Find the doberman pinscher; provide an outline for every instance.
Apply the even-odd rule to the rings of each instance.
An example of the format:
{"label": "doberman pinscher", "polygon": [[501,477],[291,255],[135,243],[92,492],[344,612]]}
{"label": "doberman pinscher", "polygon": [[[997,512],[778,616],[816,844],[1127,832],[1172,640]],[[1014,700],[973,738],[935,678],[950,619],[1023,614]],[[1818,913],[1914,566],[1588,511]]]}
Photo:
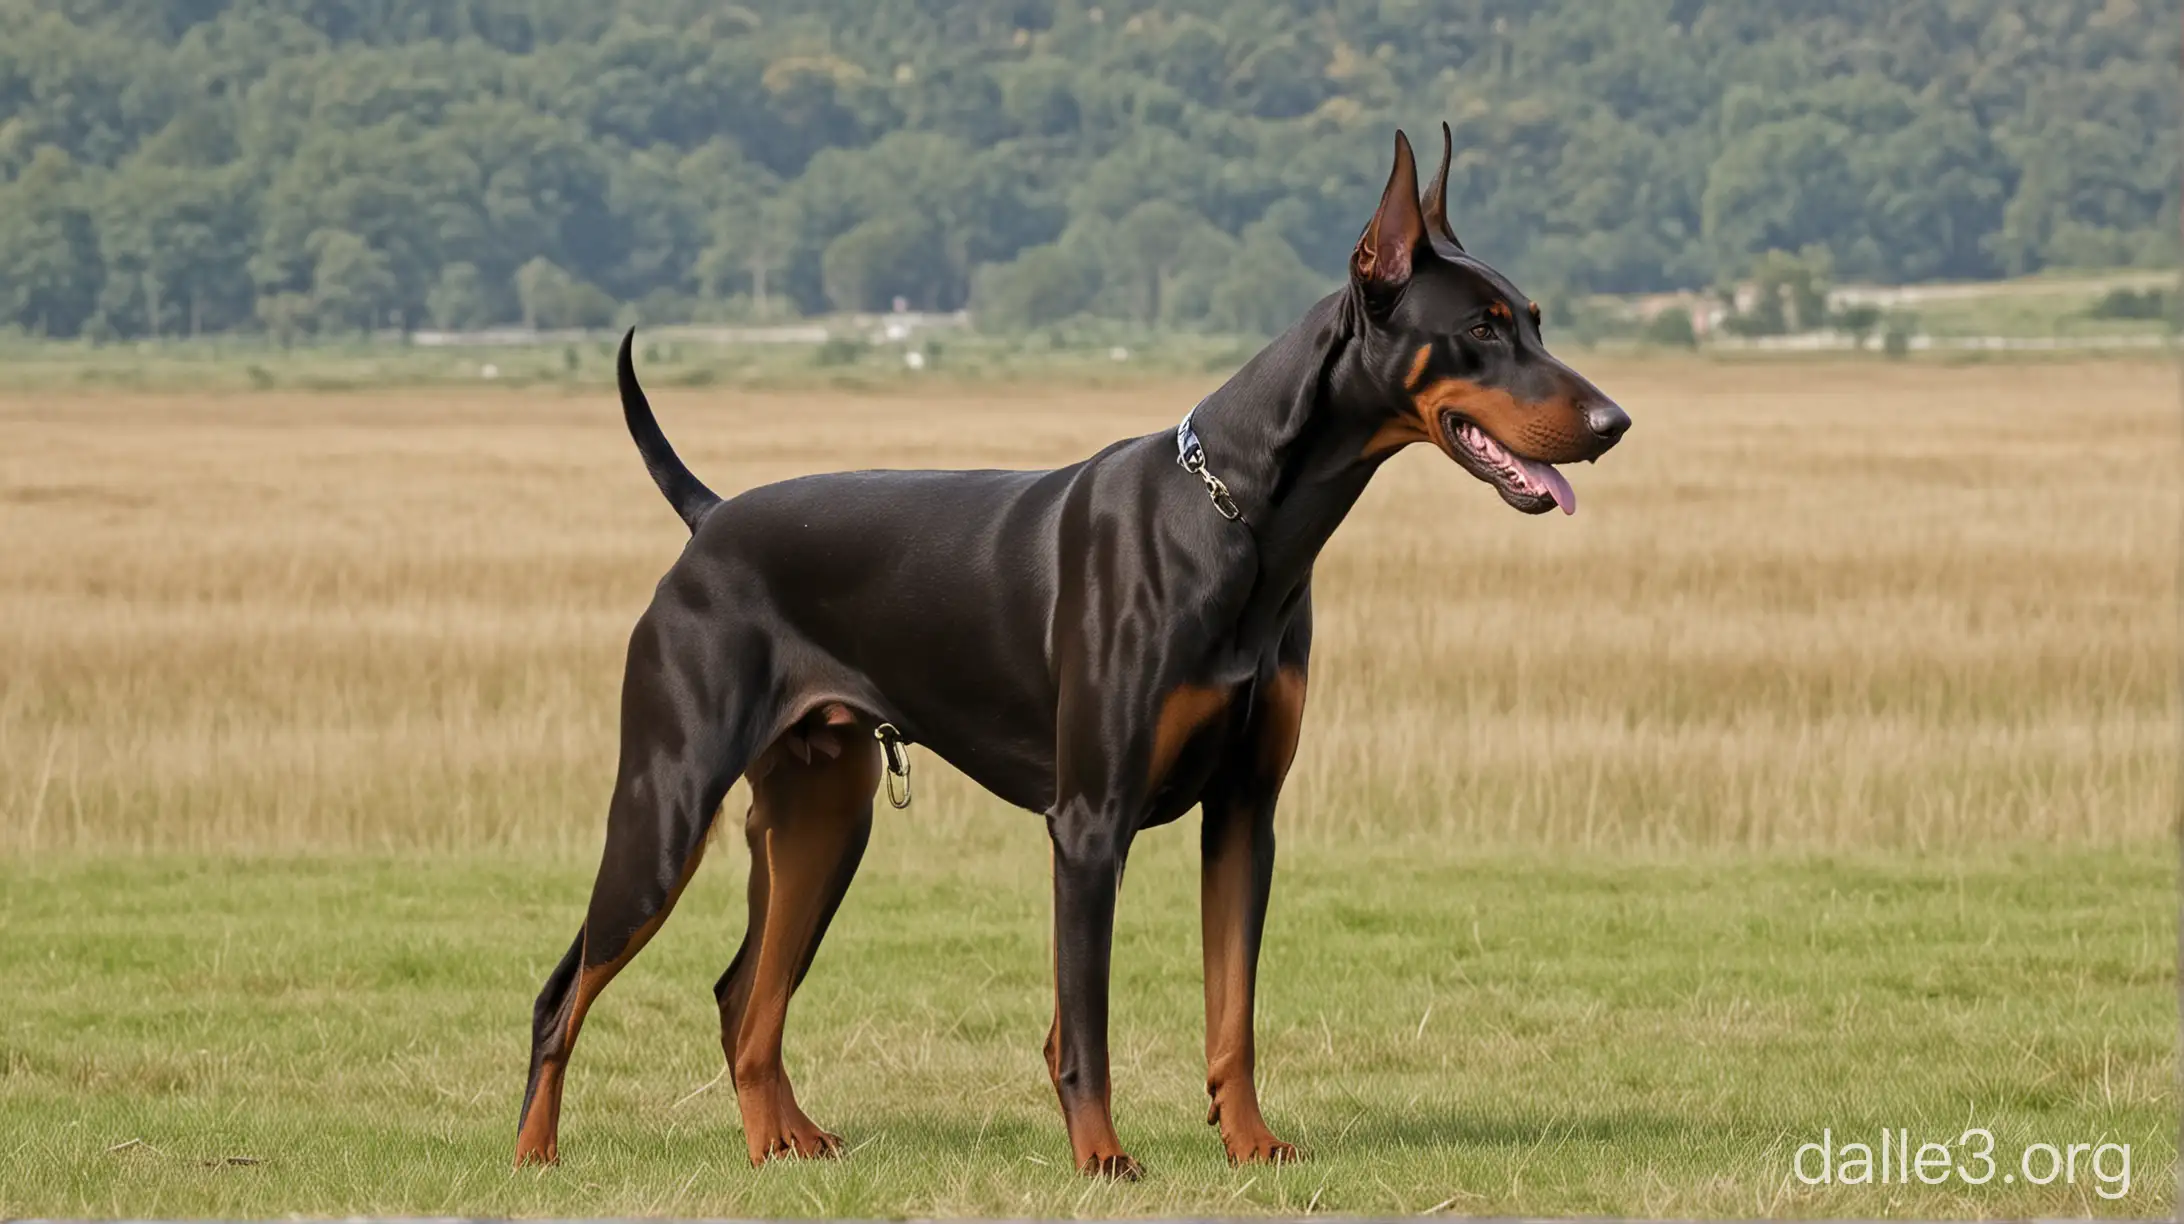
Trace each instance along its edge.
{"label": "doberman pinscher", "polygon": [[1601,456],[1629,427],[1624,411],[1543,347],[1539,310],[1505,277],[1461,248],[1444,215],[1448,130],[1439,175],[1421,202],[1412,151],[1400,132],[1383,198],[1351,255],[1349,281],[1196,406],[1177,430],[1115,443],[1086,461],[1051,471],[875,471],[807,476],[718,499],[674,455],[636,381],[627,337],[618,364],[625,418],[652,476],[693,534],[631,634],[622,696],[620,750],[602,860],[581,930],[538,996],[516,1162],[555,1161],[563,1074],[588,1008],[662,924],[697,867],[716,812],[739,775],[751,781],[749,929],[714,993],[750,1159],[834,1155],[841,1144],[800,1109],[781,1063],[785,1011],[861,861],[889,736],[927,746],[1000,798],[1045,816],[1053,857],[1055,1014],[1044,1047],[1077,1167],[1091,1174],[1136,1177],[1111,1120],[1108,1033],[1110,948],[1118,884],[1134,836],[1200,805],[1208,1113],[1233,1161],[1296,1159],[1263,1119],[1254,1083],[1254,978],[1274,863],[1275,802],[1295,749],[1305,700],[1313,561],[1382,462],[1410,442],[1430,441],[1522,512],[1575,511],[1574,493],[1554,466]]}

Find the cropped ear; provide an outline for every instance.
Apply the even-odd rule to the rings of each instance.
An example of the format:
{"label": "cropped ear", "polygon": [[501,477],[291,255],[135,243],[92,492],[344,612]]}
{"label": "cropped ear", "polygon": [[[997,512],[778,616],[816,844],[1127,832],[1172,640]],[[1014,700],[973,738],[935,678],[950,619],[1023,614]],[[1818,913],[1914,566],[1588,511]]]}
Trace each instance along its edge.
{"label": "cropped ear", "polygon": [[1398,130],[1395,140],[1394,164],[1380,204],[1354,250],[1351,262],[1352,279],[1361,286],[1383,290],[1401,289],[1411,278],[1415,253],[1426,241],[1423,217],[1419,209],[1415,163],[1408,137]]}
{"label": "cropped ear", "polygon": [[1438,171],[1428,188],[1422,204],[1425,223],[1431,233],[1459,251],[1464,249],[1451,228],[1446,211],[1446,195],[1447,179],[1452,159],[1452,133],[1448,124],[1444,121],[1441,125],[1443,137],[1443,150]]}

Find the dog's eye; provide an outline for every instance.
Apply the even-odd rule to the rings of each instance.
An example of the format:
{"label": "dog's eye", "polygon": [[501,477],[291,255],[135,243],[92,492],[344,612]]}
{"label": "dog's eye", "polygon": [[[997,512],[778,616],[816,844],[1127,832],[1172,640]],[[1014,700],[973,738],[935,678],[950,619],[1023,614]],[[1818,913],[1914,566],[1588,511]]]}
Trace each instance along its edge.
{"label": "dog's eye", "polygon": [[1484,342],[1495,340],[1496,333],[1490,326],[1484,323],[1479,323],[1469,329],[1469,333],[1472,338]]}

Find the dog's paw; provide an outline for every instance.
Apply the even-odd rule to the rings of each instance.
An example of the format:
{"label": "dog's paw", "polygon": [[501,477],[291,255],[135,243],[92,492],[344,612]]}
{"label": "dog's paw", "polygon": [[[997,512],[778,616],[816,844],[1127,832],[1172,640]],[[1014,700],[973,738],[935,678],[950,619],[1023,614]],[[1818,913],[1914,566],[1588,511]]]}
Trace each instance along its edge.
{"label": "dog's paw", "polygon": [[1125,1154],[1118,1153],[1088,1156],[1079,1166],[1081,1172],[1088,1176],[1112,1181],[1133,1182],[1140,1180],[1144,1174],[1142,1166],[1134,1159]]}
{"label": "dog's paw", "polygon": [[1270,1133],[1263,1131],[1253,1135],[1224,1136],[1223,1141],[1232,1165],[1263,1163],[1279,1165],[1300,1163],[1302,1158],[1296,1146],[1277,1138]]}
{"label": "dog's paw", "polygon": [[814,1127],[793,1127],[767,1139],[763,1147],[753,1145],[756,1151],[752,1161],[754,1166],[776,1159],[832,1159],[841,1156],[844,1150],[843,1140],[839,1136]]}

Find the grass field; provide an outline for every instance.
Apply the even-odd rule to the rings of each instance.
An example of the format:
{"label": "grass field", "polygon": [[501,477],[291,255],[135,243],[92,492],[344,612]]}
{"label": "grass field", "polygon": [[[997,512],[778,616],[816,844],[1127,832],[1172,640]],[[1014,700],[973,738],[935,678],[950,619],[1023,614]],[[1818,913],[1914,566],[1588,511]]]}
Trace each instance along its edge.
{"label": "grass field", "polygon": [[[0,1213],[271,1216],[284,1213],[838,1215],[1305,1212],[1767,1215],[2161,1215],[2174,1185],[2174,892],[2167,859],[2078,852],[2011,855],[1967,865],[1819,858],[1796,861],[1357,850],[1293,853],[1280,879],[1262,989],[1262,1065],[1271,1121],[1309,1154],[1298,1168],[1229,1170],[1204,1116],[1192,838],[1150,837],[1133,861],[1118,937],[1114,1067],[1120,1131],[1150,1173],[1136,1186],[1091,1184],[1074,1174],[1038,1049],[1049,1016],[1042,856],[1029,829],[950,864],[903,827],[885,829],[792,1014],[789,1063],[807,1107],[858,1150],[841,1164],[749,1169],[721,1060],[710,990],[742,921],[738,874],[712,863],[659,939],[601,1003],[572,1069],[559,1169],[509,1171],[528,1001],[589,881],[581,864],[504,857],[64,862],[9,873],[0,970],[18,993],[0,1039]],[[1798,1144],[1892,1127],[1947,1144],[1973,1124],[1992,1130],[1997,1152],[2076,1141],[2132,1144],[2130,1195],[2110,1202],[2089,1177],[2072,1186],[1805,1188],[1790,1177]]]}
{"label": "grass field", "polygon": [[1908,291],[1909,300],[1898,307],[1915,315],[1919,329],[1937,337],[2058,337],[2065,338],[2174,335],[2175,327],[2167,320],[2102,318],[2096,306],[2110,290],[2176,290],[2179,278],[2170,271],[2081,276],[2041,275],[2000,282],[1921,286]]}
{"label": "grass field", "polygon": [[[1082,388],[1108,388],[1233,370],[1262,345],[1263,339],[1155,330],[1087,320],[1026,333],[992,333],[947,326],[888,341],[879,322],[836,317],[823,325],[837,334],[835,342],[718,342],[704,326],[644,328],[642,352],[650,388],[734,388],[739,390],[868,392],[1064,379]],[[467,389],[537,391],[611,388],[619,332],[518,344],[441,346],[403,343],[398,337],[318,336],[286,347],[260,335],[230,335],[105,343],[23,337],[0,331],[0,394],[59,391],[77,395],[128,392],[279,392],[299,394]],[[913,371],[905,360],[914,351],[923,364]]]}
{"label": "grass field", "polygon": [[[1319,566],[1312,706],[1289,792],[1262,996],[1262,1081],[1272,1123],[1312,1156],[1292,1170],[1227,1170],[1202,1119],[1192,835],[1152,833],[1134,855],[1119,933],[1115,1077],[1120,1131],[1153,1176],[1127,1188],[1077,1180],[1036,1051],[1047,1020],[1045,853],[1034,817],[1004,809],[922,754],[918,804],[890,814],[790,1020],[789,1061],[808,1107],[858,1149],[840,1165],[746,1168],[707,989],[740,934],[741,839],[723,838],[666,932],[600,1002],[572,1070],[560,1170],[509,1172],[530,997],[578,921],[610,770],[621,643],[684,533],[650,487],[600,390],[0,393],[0,856],[0,1215],[419,1212],[798,1214],[1381,1212],[1729,1214],[2165,1214],[2176,1183],[2177,375],[2163,363],[1985,365],[1765,364],[1626,359],[1586,363],[1638,420],[1622,449],[1573,475],[1584,511],[1525,520],[1443,460],[1415,451],[1387,468]],[[655,398],[670,436],[719,489],[844,465],[1046,465],[1169,423],[1213,377],[1131,387],[869,394],[665,389]],[[1988,1126],[2005,1173],[2024,1144],[2132,1143],[2131,1192],[2111,1201],[2091,1183],[1803,1187],[1789,1173],[1798,1144],[1894,1127],[1942,1143]]]}

